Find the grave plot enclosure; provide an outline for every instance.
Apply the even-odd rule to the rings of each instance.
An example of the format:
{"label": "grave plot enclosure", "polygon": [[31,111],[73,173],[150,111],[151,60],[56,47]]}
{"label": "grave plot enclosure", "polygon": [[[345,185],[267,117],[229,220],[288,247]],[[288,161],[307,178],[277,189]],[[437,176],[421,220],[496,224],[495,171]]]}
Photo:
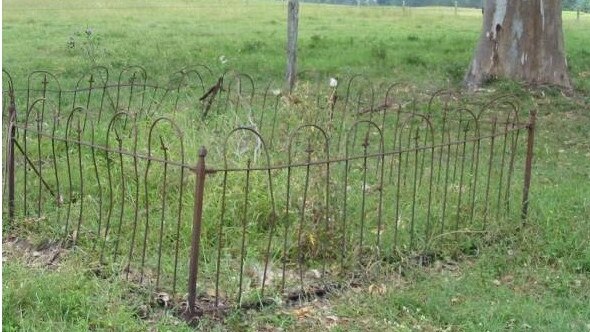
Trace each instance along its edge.
{"label": "grave plot enclosure", "polygon": [[335,82],[317,73],[304,73],[293,95],[284,95],[275,83],[257,84],[250,76],[232,71],[217,75],[205,66],[197,66],[174,73],[166,84],[153,84],[142,67],[130,67],[113,76],[106,68],[95,68],[66,89],[55,75],[38,70],[27,77],[12,77],[4,71],[3,112],[4,133],[4,229],[23,227],[61,241],[63,246],[80,246],[95,254],[103,265],[111,267],[123,277],[154,290],[182,296],[188,292],[189,313],[199,316],[206,308],[229,308],[279,297],[306,297],[312,289],[324,289],[345,282],[374,267],[399,262],[402,256],[428,260],[449,247],[460,248],[486,230],[518,224],[526,218],[534,133],[535,114],[521,111],[510,96],[478,97],[447,91],[421,92],[403,84],[376,83],[357,75]]}

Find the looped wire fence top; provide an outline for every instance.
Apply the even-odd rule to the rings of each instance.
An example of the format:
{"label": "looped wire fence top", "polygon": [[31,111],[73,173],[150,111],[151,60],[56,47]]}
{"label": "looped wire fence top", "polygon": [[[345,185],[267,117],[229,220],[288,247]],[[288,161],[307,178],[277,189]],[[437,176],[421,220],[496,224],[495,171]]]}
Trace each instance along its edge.
{"label": "looped wire fence top", "polygon": [[[273,82],[258,84],[251,76],[233,71],[218,75],[202,64],[174,72],[166,85],[152,84],[145,69],[134,65],[113,76],[106,67],[96,67],[73,82],[74,90],[65,90],[57,77],[45,71],[32,72],[26,79],[26,89],[16,88],[10,75],[4,70],[3,117],[7,135],[3,190],[9,190],[7,203],[11,227],[33,227],[35,231],[96,251],[102,264],[115,266],[123,277],[156,289],[183,295],[188,288],[191,301],[213,303],[216,308],[240,305],[278,294],[294,292],[303,298],[309,286],[346,280],[371,266],[398,261],[403,254],[430,257],[449,247],[461,248],[476,234],[492,227],[504,227],[527,212],[534,116],[527,117],[510,96],[486,97],[466,96],[454,91],[420,92],[405,84],[372,81],[361,75],[337,79],[316,73],[304,73],[306,77],[319,77],[318,81],[301,80],[293,94],[284,95]],[[199,155],[199,147],[206,146],[208,153]],[[523,210],[513,207],[523,201]],[[525,172],[518,171],[524,162]]]}

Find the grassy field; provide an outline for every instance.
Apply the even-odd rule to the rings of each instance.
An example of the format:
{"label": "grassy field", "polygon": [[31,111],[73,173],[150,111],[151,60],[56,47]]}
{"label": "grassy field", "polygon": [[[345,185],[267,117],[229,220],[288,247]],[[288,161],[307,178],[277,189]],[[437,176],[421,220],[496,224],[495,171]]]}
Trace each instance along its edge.
{"label": "grassy field", "polygon": [[[257,82],[271,78],[280,79],[284,70],[285,8],[281,2],[222,1],[213,3],[198,1],[154,2],[146,1],[98,2],[74,1],[3,1],[3,66],[17,77],[35,69],[44,69],[77,79],[81,71],[95,64],[117,69],[130,65],[143,65],[157,80],[185,66],[203,63],[215,68],[234,68],[254,76]],[[399,81],[440,88],[461,80],[479,34],[481,15],[479,10],[463,9],[456,17],[452,8],[419,8],[403,13],[400,8],[388,7],[359,8],[342,6],[303,4],[301,8],[299,70],[319,70],[333,74],[362,73],[370,77],[392,77]],[[581,46],[587,38],[588,14],[576,22],[574,13],[565,13],[566,46],[573,79],[577,86],[587,89],[588,49]],[[86,38],[86,29],[92,29],[92,38]],[[228,59],[224,65],[219,60],[220,55]]]}
{"label": "grassy field", "polygon": [[[374,282],[299,306],[231,313],[222,323],[213,319],[202,322],[201,330],[241,330],[274,331],[282,330],[387,331],[490,331],[507,330],[556,331],[590,331],[590,167],[590,33],[590,14],[575,20],[575,13],[563,13],[568,61],[576,92],[567,96],[550,87],[534,93],[540,105],[529,224],[518,232],[492,234],[493,241],[454,261],[442,261],[430,267],[408,267],[401,273],[385,274]],[[122,1],[118,2],[56,1],[3,1],[3,67],[13,75],[17,89],[25,87],[27,72],[42,68],[58,74],[64,87],[71,87],[84,70],[99,64],[115,71],[134,63],[146,67],[153,82],[164,82],[170,73],[189,65],[207,64],[217,71],[233,68],[252,75],[256,82],[280,81],[284,67],[285,8],[283,2],[229,1],[210,3],[199,1]],[[464,9],[456,17],[452,8],[423,8],[402,12],[401,8],[355,7],[302,4],[300,27],[300,70],[316,70],[335,76],[361,73],[372,79],[400,81],[428,91],[459,86],[479,34],[481,11]],[[144,305],[145,291],[116,277],[97,277],[92,255],[81,248],[63,253],[52,268],[42,263],[55,258],[52,246],[43,243],[43,235],[17,229],[3,234],[3,331],[170,330],[193,330],[169,311]],[[532,94],[525,88],[511,82],[497,82],[489,89],[514,93],[528,106]]]}

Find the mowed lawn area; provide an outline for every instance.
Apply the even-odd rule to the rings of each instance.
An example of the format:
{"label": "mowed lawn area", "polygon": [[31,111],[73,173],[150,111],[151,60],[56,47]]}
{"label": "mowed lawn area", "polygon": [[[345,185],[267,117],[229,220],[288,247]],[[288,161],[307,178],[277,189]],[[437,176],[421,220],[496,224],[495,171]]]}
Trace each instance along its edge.
{"label": "mowed lawn area", "polygon": [[[575,91],[561,91],[552,87],[532,88],[501,80],[486,87],[491,93],[513,93],[527,109],[538,109],[537,133],[528,224],[515,230],[485,235],[490,238],[472,252],[427,267],[407,266],[402,273],[386,273],[380,279],[298,306],[274,306],[260,310],[232,312],[222,320],[207,317],[197,328],[202,330],[287,331],[501,331],[590,331],[590,15],[565,12],[563,16],[567,55]],[[251,75],[255,82],[281,81],[285,65],[286,5],[281,1],[228,0],[210,1],[157,1],[3,0],[2,37],[2,67],[12,75],[16,89],[26,88],[28,72],[45,69],[59,76],[63,89],[72,88],[83,72],[96,65],[105,66],[114,73],[129,65],[146,67],[151,82],[165,83],[171,73],[190,65],[205,64],[216,72],[234,69]],[[360,74],[377,81],[403,82],[427,93],[444,88],[459,89],[481,29],[481,10],[460,8],[456,16],[453,7],[419,8],[338,6],[301,3],[298,64],[301,71],[320,71],[334,78]],[[18,224],[27,223],[23,219],[10,226],[3,221],[2,304],[3,331],[189,331],[194,329],[175,316],[173,311],[147,305],[144,290],[115,276],[106,277],[95,274],[95,258],[88,248],[72,248],[51,268],[34,264],[38,253],[32,249],[49,239]],[[516,171],[521,172],[524,165],[517,165]]]}

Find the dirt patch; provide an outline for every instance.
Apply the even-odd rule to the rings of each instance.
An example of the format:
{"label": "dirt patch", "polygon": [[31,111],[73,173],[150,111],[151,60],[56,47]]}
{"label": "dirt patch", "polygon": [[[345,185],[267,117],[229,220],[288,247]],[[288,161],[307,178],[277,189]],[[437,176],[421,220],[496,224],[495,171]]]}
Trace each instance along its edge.
{"label": "dirt patch", "polygon": [[59,267],[61,261],[67,253],[67,250],[61,247],[59,243],[51,241],[43,241],[38,244],[34,244],[27,239],[12,236],[8,236],[2,240],[2,262],[17,261],[29,267],[40,267],[54,269]]}

